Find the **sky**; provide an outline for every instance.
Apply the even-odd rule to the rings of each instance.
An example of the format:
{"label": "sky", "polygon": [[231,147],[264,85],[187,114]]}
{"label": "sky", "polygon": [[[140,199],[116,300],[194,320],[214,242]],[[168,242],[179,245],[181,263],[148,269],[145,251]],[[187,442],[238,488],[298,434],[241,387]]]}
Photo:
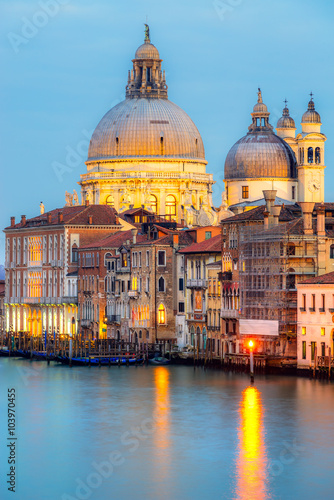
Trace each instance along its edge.
{"label": "sky", "polygon": [[[334,135],[334,98],[332,89],[334,78],[333,51],[334,2],[330,0],[202,0],[171,0],[167,3],[154,0],[128,0],[124,2],[105,0],[67,0],[1,1],[0,50],[3,71],[0,83],[1,125],[1,196],[0,227],[9,226],[11,215],[19,219],[22,214],[31,217],[38,215],[40,200],[48,210],[65,205],[65,191],[79,190],[77,183],[85,168],[90,135],[104,114],[124,98],[127,76],[137,47],[143,43],[145,21],[150,25],[151,41],[159,50],[169,89],[169,99],[184,109],[196,124],[203,138],[208,163],[207,172],[214,174],[214,203],[219,207],[223,188],[224,161],[229,150],[237,140],[247,133],[247,128],[251,121],[250,113],[257,99],[257,88],[261,87],[263,99],[271,113],[270,122],[275,126],[286,100],[299,132],[302,113],[306,111],[310,91],[314,93],[315,106],[322,119],[322,131],[328,138],[325,149],[326,177],[325,201],[334,201],[334,148],[332,139]],[[0,234],[0,263],[4,263],[4,233]],[[63,175],[57,175],[59,163],[68,167]]]}

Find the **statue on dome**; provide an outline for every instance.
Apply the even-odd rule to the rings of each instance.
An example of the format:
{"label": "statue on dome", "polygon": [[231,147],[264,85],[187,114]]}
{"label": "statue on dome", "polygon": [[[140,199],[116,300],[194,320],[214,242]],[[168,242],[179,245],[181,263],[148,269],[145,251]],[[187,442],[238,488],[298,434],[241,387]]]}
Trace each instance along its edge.
{"label": "statue on dome", "polygon": [[65,192],[65,202],[66,202],[65,206],[69,207],[73,205],[73,195],[70,193],[66,191]]}
{"label": "statue on dome", "polygon": [[258,94],[257,92],[258,98],[258,103],[262,103],[263,102],[262,99],[262,95],[261,90],[262,89],[258,88]]}
{"label": "statue on dome", "polygon": [[145,26],[145,39],[143,40],[150,42],[150,37],[149,28],[148,24],[144,24]]}
{"label": "statue on dome", "polygon": [[45,212],[45,208],[43,203],[41,200],[40,205],[40,214],[44,214]]}
{"label": "statue on dome", "polygon": [[77,194],[76,190],[73,190],[73,204],[74,206],[78,206],[79,204],[78,194]]}

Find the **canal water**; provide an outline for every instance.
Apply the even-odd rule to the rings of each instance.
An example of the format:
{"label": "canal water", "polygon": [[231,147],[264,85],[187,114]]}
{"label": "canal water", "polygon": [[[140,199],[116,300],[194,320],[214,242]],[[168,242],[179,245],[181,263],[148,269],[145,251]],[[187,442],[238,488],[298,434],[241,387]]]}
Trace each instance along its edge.
{"label": "canal water", "polygon": [[[181,366],[161,367],[119,367],[104,368],[68,367],[60,365],[1,358],[0,363],[1,390],[0,405],[0,498],[22,500],[124,499],[155,500],[186,500],[215,498],[244,500],[285,499],[334,499],[334,408],[333,383],[288,377],[258,376],[253,387],[249,385],[247,376]],[[7,439],[7,388],[16,389],[16,494],[7,491],[6,476],[9,470]]]}

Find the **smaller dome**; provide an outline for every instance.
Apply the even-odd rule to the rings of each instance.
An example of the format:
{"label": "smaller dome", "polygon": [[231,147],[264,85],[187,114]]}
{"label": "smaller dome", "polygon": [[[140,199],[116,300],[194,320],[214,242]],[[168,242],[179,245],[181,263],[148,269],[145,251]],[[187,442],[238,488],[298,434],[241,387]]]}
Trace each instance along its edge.
{"label": "smaller dome", "polygon": [[254,113],[263,113],[263,112],[267,113],[268,111],[267,107],[263,102],[259,102],[254,105],[253,110]]}
{"label": "smaller dome", "polygon": [[319,114],[315,109],[314,103],[312,99],[311,99],[308,104],[308,108],[306,112],[303,114],[301,123],[321,123],[321,119]]}
{"label": "smaller dome", "polygon": [[136,51],[135,55],[135,59],[155,59],[159,60],[160,56],[158,50],[151,42],[147,40],[146,42],[139,47]]}
{"label": "smaller dome", "polygon": [[286,105],[284,109],[283,108],[283,113],[281,119],[280,117],[277,123],[277,127],[275,128],[291,128],[295,129],[295,123],[293,119],[294,118],[291,118],[289,114],[289,110]]}

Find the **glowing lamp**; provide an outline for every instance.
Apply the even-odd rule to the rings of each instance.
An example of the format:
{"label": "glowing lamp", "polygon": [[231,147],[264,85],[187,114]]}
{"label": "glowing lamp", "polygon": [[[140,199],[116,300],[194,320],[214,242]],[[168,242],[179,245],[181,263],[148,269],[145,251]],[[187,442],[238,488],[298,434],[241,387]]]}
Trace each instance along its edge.
{"label": "glowing lamp", "polygon": [[250,341],[249,339],[248,346],[250,349],[254,347],[254,343],[251,339]]}

